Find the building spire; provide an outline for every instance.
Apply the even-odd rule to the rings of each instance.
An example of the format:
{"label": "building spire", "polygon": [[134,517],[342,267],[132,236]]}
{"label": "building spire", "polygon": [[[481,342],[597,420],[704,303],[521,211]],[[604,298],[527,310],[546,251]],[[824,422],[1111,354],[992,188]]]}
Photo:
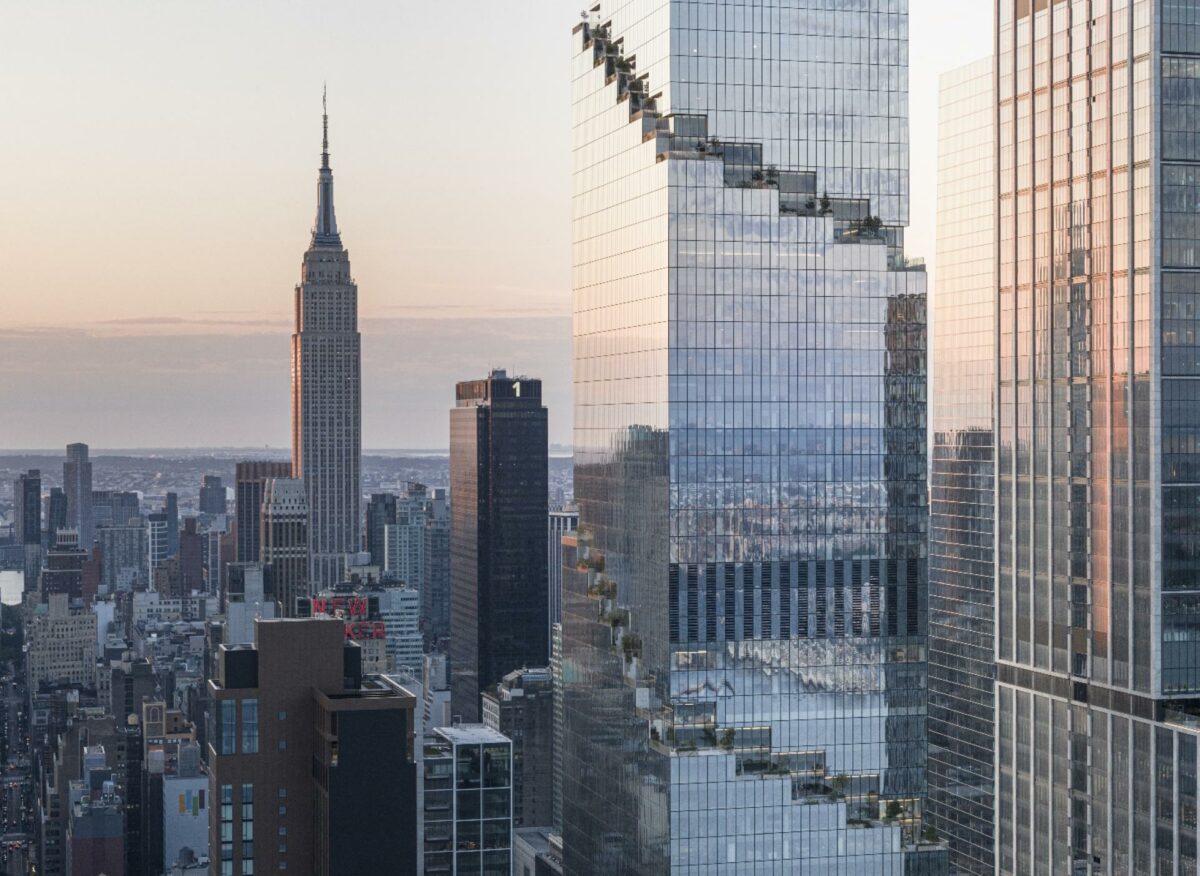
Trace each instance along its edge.
{"label": "building spire", "polygon": [[313,245],[341,246],[340,236],[337,227],[334,209],[333,188],[333,177],[329,162],[328,135],[327,91],[323,85],[322,105],[323,113],[323,130],[322,155],[318,186],[318,207],[316,223],[313,232]]}
{"label": "building spire", "polygon": [[323,82],[323,94],[322,98],[323,114],[323,138],[322,161],[322,168],[329,168],[328,155],[328,125],[327,102],[327,87]]}

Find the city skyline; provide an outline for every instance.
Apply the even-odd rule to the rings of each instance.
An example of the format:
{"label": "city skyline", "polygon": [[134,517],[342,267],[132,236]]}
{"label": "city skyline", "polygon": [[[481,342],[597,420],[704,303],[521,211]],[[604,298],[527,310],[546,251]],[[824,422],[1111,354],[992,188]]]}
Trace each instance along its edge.
{"label": "city skyline", "polygon": [[[566,78],[571,48],[562,35],[578,11],[540,3],[529,21],[458,20],[450,8],[358,6],[333,20],[313,4],[285,17],[279,48],[257,45],[275,64],[245,54],[252,39],[280,28],[274,5],[236,15],[244,34],[181,11],[161,11],[136,3],[100,15],[93,26],[37,39],[58,21],[44,9],[22,9],[0,42],[11,65],[35,75],[38,87],[4,85],[15,123],[0,155],[24,172],[10,186],[0,242],[15,290],[0,337],[0,404],[40,412],[0,430],[1,448],[59,448],[80,416],[96,420],[86,439],[93,447],[288,446],[286,364],[293,277],[311,213],[311,130],[322,80],[328,78],[333,122],[338,128],[341,222],[354,238],[355,278],[362,286],[364,447],[447,448],[441,402],[461,377],[498,367],[543,378],[553,444],[570,444],[569,109]],[[987,10],[945,9],[933,0],[913,3],[914,189],[930,196],[915,199],[910,253],[933,257],[934,152],[932,148],[938,73],[987,52]],[[501,77],[478,75],[485,54],[464,49],[506,35],[528,46]],[[527,82],[540,82],[548,93],[517,133],[504,108],[526,101]],[[139,257],[97,272],[118,250],[107,223],[138,240]],[[450,139],[463,105],[472,106],[473,127],[502,134]],[[167,55],[151,37],[171,46],[181,26],[197,35],[180,59]],[[439,98],[418,97],[405,84],[427,78],[438,81]],[[340,36],[332,47],[320,43],[323,70],[308,62],[330,26]],[[226,59],[221,71],[190,57],[201,49]],[[448,347],[461,351],[461,361],[447,368],[435,354]],[[196,259],[197,247],[221,249],[230,259]],[[145,67],[178,70],[177,75],[145,81]],[[61,54],[31,54],[26,45],[61,45]],[[70,135],[54,136],[59,117],[73,121]],[[96,13],[72,6],[81,23]],[[119,417],[90,417],[101,410],[120,410]]]}
{"label": "city skyline", "polygon": [[0,252],[12,288],[0,337],[0,661],[0,876],[347,876],[384,872],[436,876],[1085,876],[1197,876],[1200,865],[1200,0],[591,0],[582,11],[553,1],[488,9],[436,4],[210,3],[204,10],[138,0],[98,13],[81,0],[49,0],[0,33],[0,57],[16,59],[10,134],[0,144],[12,191],[0,216]]}

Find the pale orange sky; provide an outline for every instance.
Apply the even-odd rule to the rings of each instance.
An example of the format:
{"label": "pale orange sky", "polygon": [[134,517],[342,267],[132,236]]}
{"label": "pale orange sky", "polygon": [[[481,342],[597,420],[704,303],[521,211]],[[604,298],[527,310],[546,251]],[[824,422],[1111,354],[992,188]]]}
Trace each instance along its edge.
{"label": "pale orange sky", "polygon": [[[582,5],[557,0],[289,2],[44,2],[9,5],[0,34],[0,96],[4,121],[0,144],[0,307],[0,448],[56,447],[74,439],[110,447],[286,444],[291,297],[312,222],[320,144],[320,89],[327,79],[338,218],[359,285],[364,338],[364,444],[368,447],[443,447],[452,383],[498,365],[544,377],[550,400],[552,441],[570,441],[569,33]],[[913,216],[908,252],[932,257],[935,189],[937,74],[990,52],[990,3],[911,0]]]}

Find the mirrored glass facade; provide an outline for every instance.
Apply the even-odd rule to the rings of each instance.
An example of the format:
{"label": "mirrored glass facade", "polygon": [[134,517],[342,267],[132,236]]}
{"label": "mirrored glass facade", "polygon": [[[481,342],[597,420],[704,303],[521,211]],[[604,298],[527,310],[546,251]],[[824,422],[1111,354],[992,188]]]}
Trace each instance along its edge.
{"label": "mirrored glass facade", "polygon": [[925,274],[903,255],[903,232],[908,220],[907,11],[904,1],[765,0],[752,4],[690,0],[621,0],[592,9],[573,33],[575,434],[578,549],[563,594],[564,870],[569,873],[933,873],[945,871],[947,850],[925,832],[927,556]]}
{"label": "mirrored glass facade", "polygon": [[997,5],[998,310],[997,535],[996,865],[1000,873],[1196,873],[1195,719],[1200,673],[1196,620],[1200,597],[1193,533],[1200,531],[1193,453],[1199,443],[1194,393],[1196,313],[1192,305],[1199,237],[1196,136],[1200,121],[1194,107],[1197,4],[1194,0],[1001,0]]}
{"label": "mirrored glass facade", "polygon": [[929,671],[929,820],[949,844],[955,871],[966,874],[993,873],[993,711],[995,668],[993,648],[994,531],[995,281],[995,139],[994,60],[989,57],[944,75],[940,86],[937,269],[932,318],[931,431]]}

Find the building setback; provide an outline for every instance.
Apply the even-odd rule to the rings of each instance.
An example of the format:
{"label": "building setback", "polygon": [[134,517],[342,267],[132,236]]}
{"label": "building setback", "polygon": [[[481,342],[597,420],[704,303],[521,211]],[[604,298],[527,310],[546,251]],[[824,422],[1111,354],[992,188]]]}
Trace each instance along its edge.
{"label": "building setback", "polygon": [[548,500],[548,417],[541,401],[541,381],[494,371],[485,379],[461,382],[456,387],[457,406],[450,413],[450,470],[452,499],[450,536],[452,697],[454,713],[470,724],[479,722],[479,694],[514,668],[547,665],[549,654],[547,577],[545,539]]}
{"label": "building setback", "polygon": [[292,337],[292,408],[293,476],[304,481],[309,518],[308,536],[310,562],[308,579],[313,589],[338,585],[345,575],[347,556],[360,551],[361,453],[361,341],[357,325],[357,287],[352,278],[348,253],[342,243],[335,218],[333,180],[328,148],[328,119],[325,115],[321,169],[319,173],[317,215],[310,246],[304,256],[301,282],[295,289],[295,331]]}
{"label": "building setback", "polygon": [[414,696],[383,677],[361,675],[358,645],[346,642],[343,620],[319,618],[258,621],[255,646],[220,647],[215,678],[209,682],[212,724],[208,734],[211,813],[210,836],[214,836],[213,857],[223,872],[246,873],[248,860],[255,872],[286,872],[303,876],[351,876],[364,873],[415,872],[417,867],[416,770],[414,756]]}
{"label": "building setback", "polygon": [[925,274],[903,252],[908,221],[907,2],[899,0],[846,3],[631,0],[593,5],[573,36],[575,498],[580,512],[576,569],[563,581],[563,872],[623,874],[788,872],[901,874],[945,872],[947,851],[924,838],[927,583]]}

